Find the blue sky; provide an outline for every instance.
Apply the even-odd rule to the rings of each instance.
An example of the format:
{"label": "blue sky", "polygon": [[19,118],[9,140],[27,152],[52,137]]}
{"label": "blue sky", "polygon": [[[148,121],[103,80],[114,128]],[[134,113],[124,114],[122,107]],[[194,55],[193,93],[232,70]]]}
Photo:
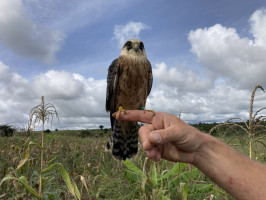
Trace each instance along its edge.
{"label": "blue sky", "polygon": [[[54,125],[60,128],[94,128],[100,125],[109,126],[108,114],[104,111],[107,70],[112,60],[118,57],[121,49],[122,43],[129,38],[140,38],[144,43],[148,58],[152,64],[154,75],[154,83],[152,91],[146,106],[155,110],[169,112],[177,115],[181,109],[181,118],[190,123],[201,122],[224,121],[231,117],[241,117],[247,120],[249,100],[252,88],[259,84],[266,87],[265,75],[266,71],[265,57],[266,49],[266,1],[230,0],[215,1],[211,0],[173,1],[156,0],[152,1],[138,0],[134,1],[124,0],[109,1],[105,0],[80,1],[68,0],[1,0],[0,5],[0,53],[0,123],[10,123],[20,127],[26,124],[29,110],[40,101],[42,94],[58,108],[61,119],[60,123]],[[265,97],[262,92],[258,92],[257,107],[265,107]]]}

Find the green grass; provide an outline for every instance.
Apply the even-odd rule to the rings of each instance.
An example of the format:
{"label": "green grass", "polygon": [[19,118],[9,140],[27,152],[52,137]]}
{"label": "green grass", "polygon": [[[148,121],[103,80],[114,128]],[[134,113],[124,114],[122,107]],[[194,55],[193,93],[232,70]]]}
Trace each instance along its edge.
{"label": "green grass", "polygon": [[[98,136],[100,131],[92,131],[92,136],[83,138],[75,136],[80,131],[74,131],[72,136],[71,131],[64,131],[56,133],[52,133],[45,136],[44,149],[44,169],[49,164],[58,163],[62,163],[64,167],[69,174],[76,182],[80,191],[82,191],[82,199],[117,199],[121,197],[124,199],[138,198],[140,191],[132,189],[128,182],[124,177],[124,167],[122,163],[114,160],[110,153],[104,151],[105,144],[108,139],[107,136]],[[10,173],[15,177],[26,176],[32,187],[38,190],[38,181],[40,161],[40,149],[33,147],[31,150],[31,154],[27,164],[17,171],[15,170],[20,162],[23,158],[25,153],[25,149],[22,145],[26,142],[26,137],[18,135],[10,138],[0,137],[0,180]],[[50,192],[51,199],[73,199],[62,179],[59,172],[53,171],[46,175],[47,182],[44,185],[44,193],[47,200]],[[7,199],[12,199],[17,198],[22,195],[25,199],[29,195],[26,190],[17,183],[10,181],[3,184],[0,188],[0,198]],[[41,140],[39,133],[35,133],[29,140],[37,142]],[[88,192],[82,185],[81,176],[85,178],[88,188]]]}
{"label": "green grass", "polygon": [[[86,134],[82,134],[82,131],[53,131],[49,134],[45,134],[44,145],[44,169],[55,163],[61,163],[70,176],[75,181],[83,199],[162,199],[163,196],[173,199],[182,199],[182,192],[179,188],[187,184],[187,190],[188,199],[209,199],[211,195],[215,195],[216,199],[230,199],[229,195],[224,195],[215,190],[222,191],[215,184],[211,190],[207,190],[203,192],[197,191],[192,189],[198,188],[200,184],[213,184],[205,175],[201,173],[193,175],[195,168],[190,165],[186,165],[180,172],[158,182],[158,184],[152,186],[145,182],[145,194],[142,189],[143,182],[134,181],[124,175],[128,169],[123,163],[113,159],[110,152],[105,152],[105,145],[110,134],[110,130],[106,131],[102,130],[85,130]],[[17,133],[12,137],[0,137],[0,182],[8,174],[18,178],[25,175],[30,186],[38,191],[40,171],[40,149],[34,146],[31,146],[30,157],[24,166],[17,170],[16,169],[20,161],[24,158],[26,150],[25,143],[27,139],[23,133]],[[43,175],[43,199],[74,199],[66,185],[60,173],[60,169],[53,169]],[[146,162],[144,173],[154,181],[154,173],[161,177],[175,166],[175,163],[164,161],[155,164],[150,161],[145,161],[145,155],[141,147],[138,154],[132,161],[137,168],[143,171],[144,162]],[[19,182],[10,180],[4,182],[0,187],[0,199],[33,199],[32,194],[27,191]],[[40,144],[41,140],[40,132],[34,132],[30,137],[30,141]],[[259,146],[255,157],[261,155],[260,161],[265,162],[265,147]],[[230,136],[221,138],[226,142],[230,139]],[[241,145],[240,141],[233,141]],[[249,155],[247,150],[244,154]]]}

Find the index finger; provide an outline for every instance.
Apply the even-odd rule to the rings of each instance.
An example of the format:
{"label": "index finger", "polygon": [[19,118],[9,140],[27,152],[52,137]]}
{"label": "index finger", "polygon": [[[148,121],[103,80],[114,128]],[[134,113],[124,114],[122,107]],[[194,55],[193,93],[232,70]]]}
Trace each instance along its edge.
{"label": "index finger", "polygon": [[116,117],[117,120],[121,121],[125,121],[140,122],[147,123],[151,124],[154,116],[154,114],[153,112],[145,111],[145,112],[141,110],[126,110],[125,112],[121,112],[119,116],[118,114]]}

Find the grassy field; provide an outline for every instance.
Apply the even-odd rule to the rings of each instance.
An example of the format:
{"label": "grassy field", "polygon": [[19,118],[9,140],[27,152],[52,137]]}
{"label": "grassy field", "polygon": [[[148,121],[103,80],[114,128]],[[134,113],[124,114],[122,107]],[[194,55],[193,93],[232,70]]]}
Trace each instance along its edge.
{"label": "grassy field", "polygon": [[[80,195],[80,199],[196,199],[232,199],[228,195],[195,168],[193,166],[181,163],[177,164],[165,161],[161,161],[156,163],[146,159],[143,150],[140,148],[138,155],[128,163],[123,163],[113,159],[110,152],[105,152],[104,148],[110,134],[110,130],[104,130],[62,131],[53,132],[45,135],[44,144],[44,170],[53,165],[57,166],[43,174],[42,199],[79,199],[78,195],[74,196],[67,184],[62,174],[62,170],[57,163],[61,163],[74,186],[76,185]],[[23,181],[29,185],[37,192],[39,187],[40,167],[40,149],[37,144],[41,144],[41,132],[36,132],[32,133],[29,139],[22,133],[18,132],[12,137],[0,137],[0,182],[4,177],[8,176],[19,179],[11,179],[4,181],[0,187],[0,199],[35,199],[31,192],[23,186]],[[265,163],[265,158],[266,152],[264,145],[257,145],[254,149],[254,159],[257,159]],[[233,144],[248,156],[248,151],[242,148],[241,140],[237,141],[231,135],[220,138],[226,142],[232,138]],[[25,162],[19,169],[18,167],[23,159]]]}
{"label": "grassy field", "polygon": [[[123,162],[113,159],[110,152],[105,152],[105,145],[109,138],[111,131],[107,129],[97,130],[64,131],[42,132],[31,132],[35,125],[42,125],[42,131],[46,123],[54,118],[58,120],[58,114],[53,104],[45,102],[42,96],[41,103],[31,109],[29,116],[28,132],[17,132],[11,137],[3,137],[13,133],[12,128],[1,124],[0,149],[0,199],[20,200],[29,199],[79,199],[149,199],[159,199],[166,200],[171,199],[194,200],[232,199],[223,190],[213,183],[202,173],[191,165],[183,163],[174,163],[163,161],[155,163],[146,158],[141,146],[137,155],[131,160]],[[262,107],[256,111],[253,110],[254,97],[257,89],[265,90],[259,85],[252,90],[249,113],[249,120],[245,121],[240,118],[232,118],[221,124],[198,124],[193,126],[204,132],[209,133],[232,146],[242,153],[255,160],[266,163],[266,116],[260,112],[265,111],[266,107]]]}

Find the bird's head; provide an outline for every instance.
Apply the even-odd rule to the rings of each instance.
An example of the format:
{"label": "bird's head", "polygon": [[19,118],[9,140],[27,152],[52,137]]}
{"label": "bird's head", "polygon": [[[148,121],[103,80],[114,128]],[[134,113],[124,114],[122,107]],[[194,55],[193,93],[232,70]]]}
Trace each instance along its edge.
{"label": "bird's head", "polygon": [[146,59],[146,54],[143,42],[137,39],[131,39],[127,41],[126,41],[121,51],[120,56],[124,56],[139,57],[145,57]]}

